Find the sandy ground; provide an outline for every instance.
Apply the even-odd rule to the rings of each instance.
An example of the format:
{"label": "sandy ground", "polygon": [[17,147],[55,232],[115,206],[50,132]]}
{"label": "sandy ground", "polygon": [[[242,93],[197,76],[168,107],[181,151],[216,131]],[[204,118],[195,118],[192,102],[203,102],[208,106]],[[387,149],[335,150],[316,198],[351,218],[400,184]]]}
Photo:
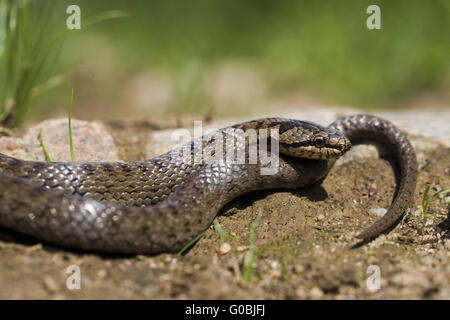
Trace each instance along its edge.
{"label": "sandy ground", "polygon": [[[394,191],[394,180],[391,169],[385,161],[371,157],[352,159],[334,167],[322,185],[294,191],[278,190],[251,193],[234,200],[223,209],[211,227],[198,242],[182,255],[164,254],[153,256],[119,256],[69,251],[42,244],[4,229],[0,229],[0,299],[110,299],[383,299],[450,299],[450,229],[449,206],[441,203],[443,196],[430,203],[429,211],[434,217],[425,224],[419,211],[410,213],[396,229],[367,245],[351,249],[356,242],[354,235],[379,218],[371,209],[388,207]],[[431,184],[431,193],[450,187],[450,151],[447,145],[435,141],[434,148],[424,148],[418,152],[420,171],[415,197],[416,204],[420,204],[426,183]],[[116,123],[108,128],[119,148],[119,156],[124,160],[142,159],[153,152],[148,150],[148,144],[155,145],[148,132],[152,129]],[[69,289],[71,282],[70,266],[78,266],[81,273],[80,289]],[[250,230],[258,216],[262,217],[254,229],[254,263],[250,265],[246,257],[251,249]],[[221,226],[223,233],[217,232],[217,225]]]}

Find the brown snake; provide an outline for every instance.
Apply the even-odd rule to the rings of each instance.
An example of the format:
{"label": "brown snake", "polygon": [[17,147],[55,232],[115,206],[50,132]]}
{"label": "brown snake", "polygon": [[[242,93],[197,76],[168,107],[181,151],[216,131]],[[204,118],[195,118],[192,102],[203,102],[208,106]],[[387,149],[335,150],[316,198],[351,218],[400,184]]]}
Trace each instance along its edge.
{"label": "brown snake", "polygon": [[[391,161],[396,175],[397,187],[392,204],[386,215],[357,236],[364,240],[369,240],[393,228],[411,206],[417,175],[417,166],[414,150],[404,134],[388,121],[370,115],[355,115],[340,119],[326,127],[303,121],[273,118],[255,120],[222,129],[154,158],[143,161],[124,163],[86,163],[38,162],[18,160],[0,153],[0,226],[26,234],[48,243],[79,249],[121,253],[152,253],[167,252],[183,246],[209,227],[222,206],[239,195],[255,190],[274,188],[298,188],[308,186],[323,180],[337,159],[353,145],[361,143],[376,143]],[[279,145],[279,156],[275,151],[266,154],[279,164],[273,174],[265,175],[260,172],[271,164],[258,159],[252,163],[251,156],[250,129],[256,129],[257,147],[267,144],[267,149],[275,144]],[[217,155],[215,146],[223,147],[230,138],[237,150],[244,150],[243,156],[244,162],[226,159],[226,152],[213,161],[188,161],[180,156],[186,149],[190,160],[204,154]],[[277,139],[264,136],[259,129],[275,129],[278,133]]]}

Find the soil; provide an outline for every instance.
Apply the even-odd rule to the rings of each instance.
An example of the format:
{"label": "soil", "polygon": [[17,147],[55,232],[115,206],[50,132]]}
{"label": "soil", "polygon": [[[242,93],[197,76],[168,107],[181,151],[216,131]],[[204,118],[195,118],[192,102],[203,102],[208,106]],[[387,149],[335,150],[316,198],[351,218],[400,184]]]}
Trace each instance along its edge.
{"label": "soil", "polygon": [[[420,211],[409,213],[398,227],[368,244],[357,247],[356,234],[379,218],[371,209],[388,207],[394,192],[394,178],[389,164],[381,159],[358,159],[334,167],[322,185],[293,191],[277,190],[250,193],[232,201],[221,212],[214,222],[222,227],[224,234],[211,226],[200,240],[182,254],[164,254],[153,256],[122,256],[70,251],[61,248],[45,245],[6,230],[0,229],[0,299],[450,299],[450,228],[449,205],[442,204],[443,196],[431,202],[427,212],[434,216],[425,225]],[[415,196],[416,205],[421,203],[426,183],[430,184],[432,193],[450,187],[450,149],[441,147],[424,153]],[[115,129],[114,139],[120,148],[123,160],[136,160],[144,156],[142,149],[148,136],[123,125],[121,130]],[[71,265],[79,266],[81,274],[81,289],[68,289],[66,283],[70,276],[67,270]],[[250,238],[252,225],[258,216],[262,216],[254,229],[253,265],[245,258],[252,248]],[[381,279],[378,290],[373,277],[378,271]]]}

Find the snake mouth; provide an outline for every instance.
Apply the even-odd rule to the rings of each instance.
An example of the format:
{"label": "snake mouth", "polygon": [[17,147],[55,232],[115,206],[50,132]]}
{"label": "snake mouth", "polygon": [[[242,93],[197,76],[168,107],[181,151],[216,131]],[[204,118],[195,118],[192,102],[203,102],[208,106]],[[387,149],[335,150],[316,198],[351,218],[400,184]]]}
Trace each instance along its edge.
{"label": "snake mouth", "polygon": [[341,156],[349,150],[347,149],[334,146],[327,146],[320,148],[317,152],[317,157],[314,157],[314,159],[326,160],[329,159],[335,159]]}
{"label": "snake mouth", "polygon": [[347,152],[351,147],[351,143],[349,139],[342,135],[338,134],[330,134],[326,136],[319,136],[314,139],[291,143],[280,143],[280,150],[284,153],[295,157],[320,160],[326,160],[338,158]]}
{"label": "snake mouth", "polygon": [[289,145],[288,146],[285,145],[279,150],[283,150],[280,152],[294,157],[318,160],[326,160],[338,158],[348,151],[349,147],[347,145],[343,146],[339,146],[339,147],[335,145],[325,146],[318,147],[314,145],[304,145],[300,148]]}
{"label": "snake mouth", "polygon": [[351,147],[351,143],[349,139],[342,135],[331,135],[328,140],[326,144],[325,143],[324,148],[331,149],[335,149],[339,156],[347,152]]}

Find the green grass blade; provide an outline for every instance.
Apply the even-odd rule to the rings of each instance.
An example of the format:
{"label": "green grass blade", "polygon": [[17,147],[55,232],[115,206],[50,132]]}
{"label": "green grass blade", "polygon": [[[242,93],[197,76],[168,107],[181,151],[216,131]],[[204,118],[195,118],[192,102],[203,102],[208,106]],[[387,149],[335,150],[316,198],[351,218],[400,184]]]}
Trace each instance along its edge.
{"label": "green grass blade", "polygon": [[448,193],[450,192],[450,188],[448,189],[442,190],[435,193],[430,197],[429,202],[430,202],[439,195],[444,193]]}
{"label": "green grass blade", "polygon": [[425,188],[425,189],[422,201],[422,206],[424,210],[425,212],[427,208],[427,202],[428,198],[427,198],[430,187],[430,184],[427,184]]}
{"label": "green grass blade", "polygon": [[32,88],[30,95],[30,99],[34,99],[43,93],[62,84],[68,76],[65,74],[58,74],[54,76],[43,82],[40,83]]}
{"label": "green grass blade", "polygon": [[51,160],[49,156],[49,154],[48,154],[43,141],[42,128],[40,128],[39,135],[40,144],[42,148],[44,154],[47,161],[47,162],[51,162]]}
{"label": "green grass blade", "polygon": [[218,223],[214,225],[214,228],[218,233],[220,237],[220,240],[222,243],[226,241],[226,236],[225,231],[220,224],[219,225]]}
{"label": "green grass blade", "polygon": [[[428,198],[428,194],[430,189],[430,184],[427,184],[425,188],[424,194],[422,200],[422,205],[417,206],[422,213],[423,217],[423,227],[429,219],[433,219],[434,217],[433,215],[428,213],[428,207],[432,200],[434,200],[438,195],[450,192],[450,188],[438,191],[429,197]],[[442,202],[445,204],[450,203],[450,202],[443,200]]]}
{"label": "green grass blade", "polygon": [[191,241],[187,244],[180,250],[178,251],[176,255],[180,256],[181,255],[191,247],[202,237],[203,237],[206,232],[205,230],[204,232],[203,232],[197,236]]}
{"label": "green grass blade", "polygon": [[71,159],[73,163],[75,161],[74,150],[73,146],[72,133],[71,118],[72,112],[72,108],[74,96],[74,91],[72,87],[71,99],[69,108],[68,123],[69,134],[70,148]]}
{"label": "green grass blade", "polygon": [[247,252],[245,269],[244,270],[243,281],[246,285],[248,283],[251,277],[253,266],[253,264],[255,260],[255,254],[254,250],[255,248],[254,244],[255,240],[255,231],[262,217],[262,213],[260,212],[255,220],[252,224],[250,229],[249,242],[249,248]]}
{"label": "green grass blade", "polygon": [[127,11],[121,10],[111,10],[109,11],[103,12],[99,14],[98,14],[89,20],[84,23],[83,27],[85,28],[105,20],[120,18],[126,18],[130,17],[130,15]]}

